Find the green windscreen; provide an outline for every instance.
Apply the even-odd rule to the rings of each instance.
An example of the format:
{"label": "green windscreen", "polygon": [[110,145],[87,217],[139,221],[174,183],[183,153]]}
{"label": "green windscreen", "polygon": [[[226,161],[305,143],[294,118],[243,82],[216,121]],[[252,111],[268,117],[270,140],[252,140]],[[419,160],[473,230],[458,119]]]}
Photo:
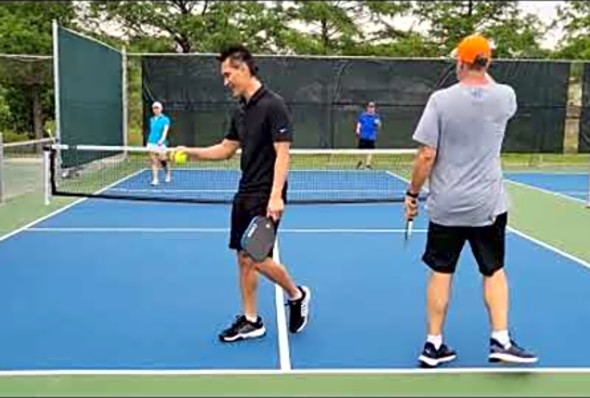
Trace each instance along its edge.
{"label": "green windscreen", "polygon": [[[57,60],[60,140],[62,144],[75,145],[83,144],[90,145],[123,145],[123,98],[122,75],[122,53],[95,40],[87,38],[65,28],[58,28],[57,47]],[[69,159],[65,155],[62,160],[63,167],[68,167]]]}

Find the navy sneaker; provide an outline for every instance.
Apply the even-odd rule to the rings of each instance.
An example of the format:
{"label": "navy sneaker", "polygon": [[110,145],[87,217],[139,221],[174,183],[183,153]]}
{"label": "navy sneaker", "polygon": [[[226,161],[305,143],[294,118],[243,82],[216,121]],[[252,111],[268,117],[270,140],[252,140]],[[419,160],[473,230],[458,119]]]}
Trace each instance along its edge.
{"label": "navy sneaker", "polygon": [[243,315],[236,317],[235,321],[226,329],[220,333],[219,338],[222,342],[232,342],[240,340],[257,338],[265,335],[266,331],[264,325],[260,316],[259,315],[256,322],[251,322]]}
{"label": "navy sneaker", "polygon": [[309,308],[311,296],[311,290],[306,286],[297,286],[303,295],[297,300],[288,300],[288,305],[290,310],[289,321],[289,331],[292,333],[298,333],[302,331],[306,326],[308,322],[309,316]]}
{"label": "navy sneaker", "polygon": [[444,344],[441,345],[438,350],[435,348],[434,344],[430,342],[426,342],[424,346],[423,350],[419,358],[420,366],[426,368],[432,368],[437,366],[443,363],[449,362],[455,359],[457,355],[455,351]]}
{"label": "navy sneaker", "polygon": [[495,339],[490,339],[490,351],[488,356],[489,362],[500,362],[520,364],[529,364],[537,362],[538,358],[533,354],[520,347],[511,339],[511,345],[507,348]]}

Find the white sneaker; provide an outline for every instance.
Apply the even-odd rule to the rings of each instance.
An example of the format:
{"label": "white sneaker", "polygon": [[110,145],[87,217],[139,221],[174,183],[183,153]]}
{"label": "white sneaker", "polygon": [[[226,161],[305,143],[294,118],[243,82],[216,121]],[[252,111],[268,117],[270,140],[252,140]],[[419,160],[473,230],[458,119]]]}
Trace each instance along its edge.
{"label": "white sneaker", "polygon": [[159,183],[160,182],[156,179],[154,179],[151,183],[152,186],[157,186]]}
{"label": "white sneaker", "polygon": [[171,176],[167,175],[166,174],[165,181],[167,183],[171,182]]}

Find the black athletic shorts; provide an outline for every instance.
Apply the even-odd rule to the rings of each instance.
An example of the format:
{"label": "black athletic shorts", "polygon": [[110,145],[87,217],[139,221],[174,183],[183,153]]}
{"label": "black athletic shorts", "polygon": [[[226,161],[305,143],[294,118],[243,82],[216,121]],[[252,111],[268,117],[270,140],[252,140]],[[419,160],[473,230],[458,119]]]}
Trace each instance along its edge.
{"label": "black athletic shorts", "polygon": [[[267,194],[254,193],[256,194],[249,194],[237,193],[233,200],[231,216],[231,226],[229,248],[239,251],[243,249],[241,245],[242,236],[248,227],[253,218],[257,216],[266,216],[267,212],[267,208],[270,196]],[[280,222],[280,219],[274,223],[275,234],[277,232]],[[286,189],[283,192],[283,199],[286,204]],[[272,257],[273,253],[271,249],[269,256]]]}
{"label": "black athletic shorts", "polygon": [[486,276],[491,276],[504,266],[505,246],[505,233],[507,222],[507,212],[497,216],[495,221],[492,225],[480,227],[444,226],[430,222],[428,229],[426,249],[422,259],[434,271],[451,274],[455,272],[460,254],[466,241],[470,244],[472,252],[478,265],[480,273]]}
{"label": "black athletic shorts", "polygon": [[375,149],[376,145],[374,140],[363,139],[359,139],[358,144],[358,149]]}

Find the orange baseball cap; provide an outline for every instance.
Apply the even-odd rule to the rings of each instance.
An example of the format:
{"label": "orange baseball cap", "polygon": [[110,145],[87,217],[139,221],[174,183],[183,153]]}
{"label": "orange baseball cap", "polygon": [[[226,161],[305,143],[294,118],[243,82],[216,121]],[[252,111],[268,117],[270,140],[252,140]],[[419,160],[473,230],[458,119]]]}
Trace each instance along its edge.
{"label": "orange baseball cap", "polygon": [[478,56],[482,57],[489,60],[491,59],[492,46],[486,38],[478,34],[474,34],[464,38],[457,47],[455,52],[456,58],[463,62],[470,64],[473,64]]}

